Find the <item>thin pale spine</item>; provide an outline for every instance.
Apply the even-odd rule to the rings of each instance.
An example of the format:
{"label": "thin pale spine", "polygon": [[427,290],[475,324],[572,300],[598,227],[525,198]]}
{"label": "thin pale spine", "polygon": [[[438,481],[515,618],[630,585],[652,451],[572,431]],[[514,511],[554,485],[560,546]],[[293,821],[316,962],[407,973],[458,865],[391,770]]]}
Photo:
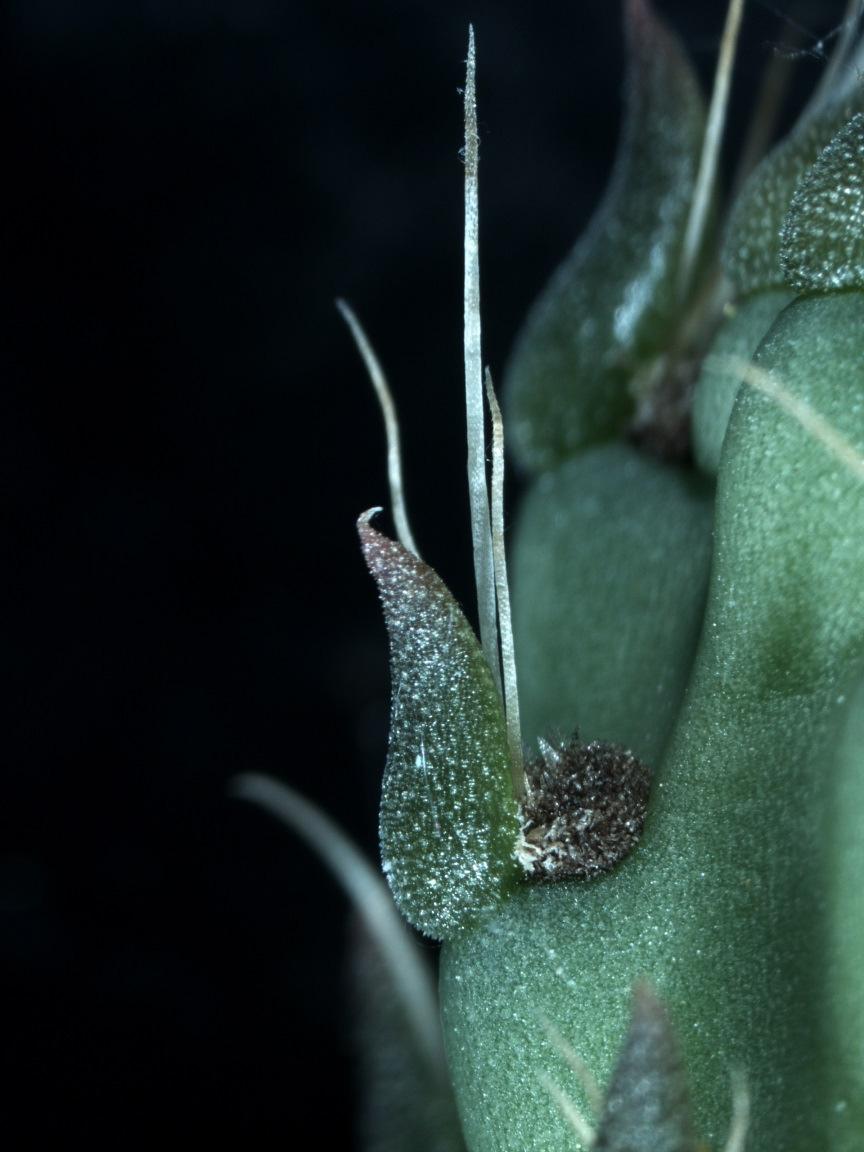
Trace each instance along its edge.
{"label": "thin pale spine", "polygon": [[799,25],[786,22],[783,27],[783,41],[775,50],[764,72],[754,106],[755,110],[751,118],[730,186],[729,202],[734,203],[745,181],[766,153],[775,135],[780,114],[789,89],[796,57],[793,53],[799,44],[802,32]]}
{"label": "thin pale spine", "polygon": [[479,161],[479,141],[476,104],[476,58],[473,26],[469,26],[469,38],[464,101],[465,138],[464,159],[465,168],[464,273],[464,356],[468,453],[468,475],[475,574],[481,646],[499,692],[503,696],[498,648],[495,583],[488,489],[487,485],[480,308],[478,165]]}
{"label": "thin pale spine", "polygon": [[551,1045],[566,1062],[577,1078],[584,1092],[594,1117],[601,1115],[604,1103],[602,1091],[592,1071],[571,1045],[548,1019],[541,1015],[540,1020]]}
{"label": "thin pale spine", "polygon": [[746,1078],[743,1072],[738,1071],[732,1074],[732,1115],[729,1131],[723,1152],[745,1152],[747,1134],[749,1129],[750,1115],[750,1096]]}
{"label": "thin pale spine", "polygon": [[547,1074],[540,1074],[539,1080],[572,1128],[578,1139],[585,1149],[590,1150],[595,1142],[595,1133],[593,1128],[585,1118],[577,1106],[555,1082]]}
{"label": "thin pale spine", "polygon": [[737,356],[708,358],[718,361],[740,376],[744,383],[769,398],[804,428],[813,438],[817,440],[859,480],[864,481],[864,458],[846,438],[827,420],[807,403],[796,396],[771,374],[757,365]]}
{"label": "thin pale spine", "polygon": [[730,0],[722,38],[701,154],[683,246],[679,278],[680,299],[685,299],[691,287],[692,278],[702,245],[715,183],[729,99],[731,80],[745,0]]}
{"label": "thin pale spine", "polygon": [[420,1049],[432,1068],[444,1070],[445,1062],[434,988],[427,972],[422,968],[410,937],[395,907],[385,882],[338,825],[319,808],[286,784],[256,773],[245,773],[234,778],[228,785],[229,795],[256,804],[282,821],[307,843],[331,870],[362,917],[389,970]]}
{"label": "thin pale spine", "polygon": [[388,477],[393,518],[398,540],[403,546],[420,559],[420,554],[411,531],[407,510],[402,464],[399,420],[394,400],[379,360],[359,320],[350,305],[344,299],[336,299],[336,306],[346,323],[365,366],[371,383],[379,403],[386,434]]}
{"label": "thin pale spine", "polygon": [[486,394],[490,412],[492,429],[492,460],[491,515],[493,562],[497,602],[505,715],[515,795],[517,799],[525,796],[525,782],[522,739],[518,695],[518,687],[504,537],[504,436],[502,415],[494,390],[490,371],[487,367],[485,375]]}

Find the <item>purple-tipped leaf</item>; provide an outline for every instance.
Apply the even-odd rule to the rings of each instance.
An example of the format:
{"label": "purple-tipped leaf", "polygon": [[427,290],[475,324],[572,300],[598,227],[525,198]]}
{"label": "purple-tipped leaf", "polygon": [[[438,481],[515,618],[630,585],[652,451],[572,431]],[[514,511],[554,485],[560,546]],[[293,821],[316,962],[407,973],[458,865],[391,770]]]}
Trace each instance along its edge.
{"label": "purple-tipped leaf", "polygon": [[390,639],[392,694],[391,733],[382,793],[380,828],[383,867],[395,898],[406,919],[426,935],[443,940],[487,916],[498,905],[518,873],[513,853],[519,830],[512,783],[504,713],[487,664],[474,633],[446,586],[431,567],[371,527],[369,512],[359,519],[358,530],[367,564],[378,585]]}

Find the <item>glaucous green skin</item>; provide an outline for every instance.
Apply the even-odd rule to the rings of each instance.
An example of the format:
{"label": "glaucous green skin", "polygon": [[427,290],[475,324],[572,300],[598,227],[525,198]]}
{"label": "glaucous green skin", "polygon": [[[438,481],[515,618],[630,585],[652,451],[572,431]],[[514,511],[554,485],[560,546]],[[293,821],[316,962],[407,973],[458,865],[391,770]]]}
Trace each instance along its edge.
{"label": "glaucous green skin", "polygon": [[[579,1084],[549,1039],[543,1022],[548,1019],[605,1083],[625,1033],[631,986],[646,977],[667,1005],[682,1044],[700,1135],[715,1146],[723,1145],[730,1109],[729,1070],[745,1069],[754,1101],[748,1152],[808,1152],[821,1147],[841,1105],[860,1115],[860,1071],[837,1067],[844,1045],[834,1043],[836,1022],[860,1007],[859,994],[827,959],[828,893],[839,872],[831,847],[835,799],[832,785],[848,695],[864,673],[864,484],[848,463],[767,397],[747,387],[737,398],[725,443],[717,496],[714,560],[708,608],[696,663],[676,731],[657,777],[642,845],[610,875],[594,882],[522,886],[485,925],[444,947],[441,986],[445,1036],[470,1152],[571,1152],[577,1144],[542,1078],[548,1076],[584,1106]],[[758,352],[758,364],[836,429],[858,455],[864,454],[864,293],[798,299],[784,311]],[[833,1152],[860,1150],[860,1136],[831,1145]]]}
{"label": "glaucous green skin", "polygon": [[741,301],[724,321],[716,334],[708,357],[703,365],[694,390],[692,412],[692,435],[694,456],[699,467],[708,475],[717,476],[723,442],[736,395],[741,382],[740,373],[734,364],[726,362],[727,358],[751,360],[759,344],[780,312],[795,297],[789,289],[777,288],[754,293]]}
{"label": "glaucous green skin", "polygon": [[577,727],[582,741],[601,740],[623,744],[648,764],[656,766],[674,723],[696,647],[707,592],[713,513],[713,487],[684,471],[665,466],[625,444],[611,444],[590,450],[536,480],[524,498],[514,539],[511,570],[523,737],[530,746],[538,736],[569,736]]}
{"label": "glaucous green skin", "polygon": [[827,946],[831,992],[830,1013],[825,1022],[828,1033],[824,1041],[827,1077],[838,1098],[827,1128],[824,1147],[850,1150],[859,1146],[864,1128],[864,983],[861,970],[864,963],[864,781],[864,681],[851,698],[848,717],[835,770],[837,774],[829,815],[830,840],[828,865]]}
{"label": "glaucous green skin", "polygon": [[505,381],[505,416],[510,446],[520,462],[530,470],[549,469],[585,445],[615,436],[627,422],[634,408],[633,376],[663,352],[679,315],[678,275],[680,254],[697,169],[704,124],[703,102],[697,81],[676,37],[659,21],[644,0],[629,0],[625,8],[630,60],[624,128],[612,181],[589,227],[534,305],[516,343]]}

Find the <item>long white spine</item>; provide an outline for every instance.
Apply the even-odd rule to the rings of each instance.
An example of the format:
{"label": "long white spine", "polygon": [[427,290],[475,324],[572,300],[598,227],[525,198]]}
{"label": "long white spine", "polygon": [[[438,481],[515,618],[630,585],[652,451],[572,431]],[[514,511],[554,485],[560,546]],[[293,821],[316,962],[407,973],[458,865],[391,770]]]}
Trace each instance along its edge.
{"label": "long white spine", "polygon": [[691,286],[691,280],[702,245],[710,205],[714,190],[728,105],[730,85],[745,0],[730,0],[722,38],[698,171],[684,239],[679,279],[680,297],[685,300]]}
{"label": "long white spine", "polygon": [[464,106],[465,129],[464,316],[464,349],[468,458],[468,476],[474,561],[481,645],[497,686],[502,691],[496,620],[496,600],[489,500],[487,484],[480,309],[478,164],[479,160],[479,142],[476,105],[476,63],[473,25],[469,30],[469,38]]}

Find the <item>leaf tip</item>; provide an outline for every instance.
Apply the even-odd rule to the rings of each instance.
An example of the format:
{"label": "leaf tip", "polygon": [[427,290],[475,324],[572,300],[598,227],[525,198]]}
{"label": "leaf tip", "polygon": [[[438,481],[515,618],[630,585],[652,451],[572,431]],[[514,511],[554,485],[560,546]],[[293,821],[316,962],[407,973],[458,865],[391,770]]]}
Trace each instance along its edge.
{"label": "leaf tip", "polygon": [[372,525],[372,520],[383,512],[383,507],[375,506],[366,510],[357,518],[356,525],[362,549],[368,564],[370,551],[375,547],[376,543],[385,539]]}

